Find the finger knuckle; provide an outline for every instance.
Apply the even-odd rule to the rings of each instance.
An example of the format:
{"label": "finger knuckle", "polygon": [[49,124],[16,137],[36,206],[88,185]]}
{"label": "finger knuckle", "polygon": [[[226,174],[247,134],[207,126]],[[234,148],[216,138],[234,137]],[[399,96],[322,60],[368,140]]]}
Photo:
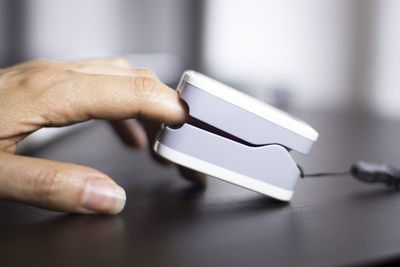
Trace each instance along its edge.
{"label": "finger knuckle", "polygon": [[116,58],[111,58],[110,61],[112,61],[114,64],[125,67],[130,67],[130,64],[128,60],[124,57],[114,57]]}
{"label": "finger knuckle", "polygon": [[137,77],[134,82],[135,86],[136,92],[141,99],[144,100],[154,96],[157,92],[157,80],[153,78],[145,77]]}
{"label": "finger knuckle", "polygon": [[148,77],[155,78],[156,76],[153,72],[147,69],[136,69],[134,72],[135,75],[139,76]]}
{"label": "finger knuckle", "polygon": [[31,69],[26,72],[23,79],[22,80],[23,85],[34,88],[40,88],[44,85],[58,78],[60,78],[61,70],[58,69],[53,67],[47,66],[39,66]]}
{"label": "finger knuckle", "polygon": [[62,176],[63,178],[62,172],[56,168],[52,167],[42,169],[39,173],[33,185],[33,189],[36,195],[40,198],[44,200],[48,200],[52,198],[52,197],[57,191],[61,186]]}

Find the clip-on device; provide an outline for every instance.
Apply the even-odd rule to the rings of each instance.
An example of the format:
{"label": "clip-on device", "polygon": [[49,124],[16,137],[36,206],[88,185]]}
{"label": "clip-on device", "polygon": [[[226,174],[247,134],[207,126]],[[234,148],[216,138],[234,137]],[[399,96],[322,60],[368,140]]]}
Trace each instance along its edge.
{"label": "clip-on device", "polygon": [[300,176],[300,170],[289,154],[292,149],[302,153],[307,154],[318,137],[318,133],[308,125],[284,112],[197,72],[191,71],[185,71],[178,86],[180,97],[188,104],[190,120],[178,128],[164,126],[154,146],[154,150],[163,157],[175,163],[277,199],[287,201],[291,199],[294,188]]}
{"label": "clip-on device", "polygon": [[160,155],[169,160],[178,164],[277,199],[287,201],[291,199],[298,178],[311,177],[350,175],[357,180],[368,183],[382,183],[394,189],[400,189],[400,169],[386,164],[377,164],[361,161],[354,163],[346,172],[328,172],[308,174],[304,174],[302,168],[294,163],[289,153],[292,149],[307,155],[319,134],[308,125],[286,113],[199,73],[192,71],[185,71],[178,86],[180,97],[188,104],[190,117],[188,122],[177,128],[164,126],[154,146],[154,150]]}

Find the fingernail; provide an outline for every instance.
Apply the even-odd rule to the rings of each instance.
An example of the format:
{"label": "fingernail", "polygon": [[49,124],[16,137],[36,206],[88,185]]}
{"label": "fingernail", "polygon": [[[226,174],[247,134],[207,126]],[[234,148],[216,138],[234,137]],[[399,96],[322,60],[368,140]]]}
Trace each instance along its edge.
{"label": "fingernail", "polygon": [[95,180],[89,180],[86,184],[82,198],[82,203],[83,207],[91,211],[96,212],[103,213],[116,214],[120,212],[123,208],[125,204],[126,199],[126,195],[124,190],[120,187],[107,182],[102,180],[97,179]]}

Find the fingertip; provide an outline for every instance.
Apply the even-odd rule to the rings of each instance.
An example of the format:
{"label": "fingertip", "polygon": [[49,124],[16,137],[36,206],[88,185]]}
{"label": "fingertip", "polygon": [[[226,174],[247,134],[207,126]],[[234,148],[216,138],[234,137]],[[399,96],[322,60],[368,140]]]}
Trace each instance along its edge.
{"label": "fingertip", "polygon": [[53,191],[53,196],[48,204],[51,207],[61,210],[69,211],[74,213],[93,214],[91,213],[115,214],[120,213],[124,208],[126,200],[126,194],[123,188],[120,186],[111,178],[106,174],[100,171],[90,167],[68,163],[61,163],[60,166],[64,182],[60,186],[61,192],[57,193]]}
{"label": "fingertip", "polygon": [[168,124],[178,124],[183,123],[187,121],[189,117],[189,108],[186,102],[181,98],[180,99],[179,93],[175,90],[167,86],[164,86],[168,89],[168,93],[173,96],[166,98],[170,102],[171,112],[165,121]]}
{"label": "fingertip", "polygon": [[95,213],[116,214],[120,213],[123,209],[125,205],[126,199],[126,194],[123,188],[117,185],[104,180],[96,179],[88,180],[83,191],[82,198],[82,208],[90,213]]}
{"label": "fingertip", "polygon": [[181,106],[183,110],[182,118],[182,122],[186,122],[189,118],[189,107],[187,103],[181,98],[179,98],[179,101]]}
{"label": "fingertip", "polygon": [[153,119],[164,122],[168,124],[177,124],[182,123],[186,121],[188,116],[188,109],[183,100],[181,100],[177,91],[171,88],[159,81],[156,81],[156,85],[152,86],[150,82],[146,83],[149,85],[147,89],[143,89],[144,91],[139,90],[144,97],[142,97],[141,106],[141,115],[148,118]]}
{"label": "fingertip", "polygon": [[205,189],[207,186],[207,176],[203,173],[198,172],[188,168],[178,165],[176,165],[179,172],[182,177],[187,180],[193,183],[201,188]]}
{"label": "fingertip", "polygon": [[123,143],[131,147],[135,148],[142,149],[148,146],[148,141],[146,133],[143,128],[136,119],[127,119],[129,120],[124,120],[110,121],[110,125]]}

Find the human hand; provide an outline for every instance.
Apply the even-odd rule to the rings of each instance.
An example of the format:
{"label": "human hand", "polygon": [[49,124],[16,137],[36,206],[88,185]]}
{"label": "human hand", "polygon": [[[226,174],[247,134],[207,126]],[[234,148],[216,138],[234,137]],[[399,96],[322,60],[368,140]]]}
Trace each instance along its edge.
{"label": "human hand", "polygon": [[[13,66],[0,70],[0,199],[22,202],[44,208],[77,213],[103,213],[116,214],[123,209],[125,202],[125,192],[106,174],[91,168],[70,163],[65,163],[17,155],[14,154],[18,143],[29,134],[43,127],[56,127],[68,125],[92,119],[110,120],[113,127],[124,142],[132,147],[144,147],[153,142],[161,121],[171,124],[183,123],[187,116],[186,108],[176,92],[159,81],[153,73],[147,70],[132,69],[128,61],[122,58],[83,60],[65,63],[42,60],[37,60]],[[204,182],[204,176],[180,167],[181,173],[189,179]],[[142,118],[146,131],[142,129],[139,123],[134,118]],[[166,162],[153,154],[158,161]]]}

